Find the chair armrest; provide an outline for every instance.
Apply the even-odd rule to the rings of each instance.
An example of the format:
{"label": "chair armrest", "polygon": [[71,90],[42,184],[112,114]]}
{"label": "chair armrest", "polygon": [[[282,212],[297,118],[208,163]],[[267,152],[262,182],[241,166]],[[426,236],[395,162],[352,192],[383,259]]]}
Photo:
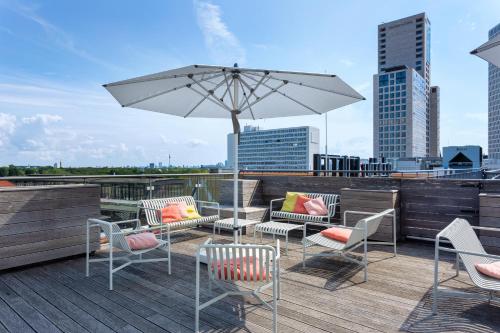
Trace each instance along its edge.
{"label": "chair armrest", "polygon": [[[345,226],[346,224],[346,219],[348,214],[365,215],[369,216],[370,215],[375,215],[379,213],[377,212],[372,212],[360,211],[346,210],[345,212],[344,210],[343,223]],[[392,214],[388,214],[388,216],[392,216]]]}
{"label": "chair armrest", "polygon": [[489,231],[495,231],[500,232],[500,228],[490,227],[473,226],[471,226],[473,229]]}
{"label": "chair armrest", "polygon": [[217,202],[206,201],[200,200],[195,200],[195,202],[203,204],[215,206],[218,206],[221,205]]}
{"label": "chair armrest", "polygon": [[217,208],[217,214],[220,218],[220,205],[218,202],[214,202],[199,200],[195,200],[196,203],[200,203],[200,208],[207,207],[213,207]]}
{"label": "chair armrest", "polygon": [[439,246],[438,249],[446,252],[450,252],[460,254],[471,255],[483,257],[500,260],[500,255],[495,255],[484,253],[480,253],[468,251],[463,251],[450,248],[447,248]]}
{"label": "chair armrest", "polygon": [[[335,215],[336,208],[338,204],[337,201],[336,203],[332,203],[328,205],[328,216],[330,217],[334,217]],[[332,206],[333,208],[333,213],[332,210]]]}
{"label": "chair armrest", "polygon": [[274,202],[284,201],[286,198],[277,198],[279,199],[274,199],[270,200],[270,205],[272,209],[272,207]]}

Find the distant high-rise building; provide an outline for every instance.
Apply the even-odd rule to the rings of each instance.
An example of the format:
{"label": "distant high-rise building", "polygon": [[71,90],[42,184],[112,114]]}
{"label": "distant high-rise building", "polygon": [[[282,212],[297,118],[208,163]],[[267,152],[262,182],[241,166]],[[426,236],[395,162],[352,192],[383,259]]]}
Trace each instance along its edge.
{"label": "distant high-rise building", "polygon": [[440,157],[440,88],[437,86],[432,86],[430,90],[430,115],[429,124],[430,128],[429,131],[429,140],[430,144],[429,151],[429,156],[434,157]]}
{"label": "distant high-rise building", "polygon": [[[488,75],[488,165],[491,167],[500,168],[500,68],[492,64],[489,64]],[[490,40],[500,34],[500,23],[488,31]]]}
{"label": "distant high-rise building", "polygon": [[[417,103],[420,109],[421,101],[420,91],[407,90],[404,97],[395,90],[397,85],[392,86],[392,81],[389,76],[387,87],[374,87],[374,157],[422,157],[434,155],[439,149],[431,148],[431,146],[439,146],[439,124],[431,124],[433,119],[439,121],[439,104],[431,106],[430,71],[431,67],[430,54],[430,39],[431,33],[430,22],[425,13],[421,13],[416,15],[378,25],[378,73],[375,77],[375,82],[382,76],[383,82],[386,73],[393,74],[397,71],[408,74],[408,70],[413,70],[420,78],[412,73],[406,76],[406,80],[411,79],[411,85],[421,87],[421,83],[424,82],[424,104],[425,108],[423,118],[424,133],[420,136],[414,136],[414,133],[420,133],[422,122],[420,111],[413,117],[410,109]],[[406,142],[411,141],[411,146],[407,146],[406,150],[402,150],[401,143],[403,138],[399,137],[400,145],[395,144],[385,144],[385,133],[382,133],[384,141],[380,142],[378,129],[382,126],[399,126],[403,123],[410,129],[405,134],[413,135]],[[407,109],[408,117],[402,118],[401,113],[401,108],[404,104]],[[389,133],[389,142],[396,142],[398,138]],[[396,109],[399,101],[400,110]],[[385,100],[379,106],[381,99]],[[432,128],[438,131],[432,133]],[[403,72],[400,68],[406,68]],[[436,87],[436,93],[440,88]],[[387,99],[387,109],[385,103]],[[381,143],[384,147],[380,147]]]}
{"label": "distant high-rise building", "polygon": [[[239,167],[242,170],[312,170],[314,161],[313,156],[319,153],[319,129],[308,126],[262,130],[257,127],[249,126],[245,126],[244,131],[240,133],[240,142],[238,147]],[[234,162],[233,145],[233,134],[228,134],[227,141],[227,149],[228,157],[226,165],[231,168]]]}
{"label": "distant high-rise building", "polygon": [[425,81],[415,69],[404,66],[400,66],[386,69],[381,73],[374,75],[374,106],[373,132],[374,156],[378,157],[397,158],[420,156],[426,156],[426,98]]}

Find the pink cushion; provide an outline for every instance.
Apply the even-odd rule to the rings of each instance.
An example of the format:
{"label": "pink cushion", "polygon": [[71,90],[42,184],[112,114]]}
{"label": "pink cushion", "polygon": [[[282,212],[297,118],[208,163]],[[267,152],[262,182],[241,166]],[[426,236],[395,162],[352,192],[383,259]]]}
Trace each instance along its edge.
{"label": "pink cushion", "polygon": [[186,202],[182,201],[180,202],[175,202],[167,204],[167,206],[174,205],[176,205],[179,209],[180,214],[183,219],[187,218],[189,216],[187,210],[188,206],[187,206]]}
{"label": "pink cushion", "polygon": [[340,242],[345,243],[347,242],[352,232],[352,230],[344,228],[332,227],[333,228],[329,228],[322,231],[321,232],[322,235],[331,239],[336,240]]}
{"label": "pink cushion", "polygon": [[[267,276],[265,269],[263,266],[264,272],[263,270],[261,274],[259,260],[255,257],[255,266],[253,265],[254,259],[253,257],[243,257],[242,259],[243,267],[241,267],[239,258],[235,259],[226,260],[217,262],[217,271],[219,278],[222,278],[222,272],[224,272],[225,279],[228,279],[229,274],[231,276],[231,280],[248,280],[255,281],[266,280]],[[236,276],[235,278],[234,269],[236,265]],[[247,272],[247,260],[248,262],[248,270]]]}
{"label": "pink cushion", "polygon": [[310,215],[321,216],[325,216],[329,213],[322,197],[319,197],[308,201],[303,204],[305,208]]}
{"label": "pink cushion", "polygon": [[129,246],[132,250],[139,250],[152,248],[158,245],[158,240],[154,234],[150,232],[144,232],[142,233],[125,236],[125,238]]}
{"label": "pink cushion", "polygon": [[500,261],[497,261],[492,263],[486,264],[481,264],[477,263],[475,264],[475,268],[481,273],[488,276],[498,279],[500,279]]}

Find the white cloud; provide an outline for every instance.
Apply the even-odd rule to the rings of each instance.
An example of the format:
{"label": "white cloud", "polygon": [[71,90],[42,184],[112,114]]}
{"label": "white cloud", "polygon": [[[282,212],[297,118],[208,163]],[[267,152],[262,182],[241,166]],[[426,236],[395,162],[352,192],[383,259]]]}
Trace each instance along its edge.
{"label": "white cloud", "polygon": [[198,24],[203,34],[206,47],[207,47],[213,60],[224,65],[230,65],[235,62],[242,64],[246,63],[246,51],[241,45],[237,37],[231,32],[226,24],[222,19],[222,13],[220,7],[211,3],[202,1],[196,1],[195,6]]}
{"label": "white cloud", "polygon": [[195,138],[187,141],[187,145],[193,148],[201,146],[205,146],[208,145],[208,142],[204,140],[196,138]]}
{"label": "white cloud", "polygon": [[14,133],[16,125],[16,116],[14,115],[4,113],[0,113],[0,147],[4,147],[8,142],[11,135]]}
{"label": "white cloud", "polygon": [[62,120],[62,117],[58,115],[48,114],[36,114],[36,115],[28,117],[23,117],[22,119],[22,123],[27,124],[31,124],[36,122],[40,122],[45,125],[46,125],[53,122],[57,122]]}
{"label": "white cloud", "polygon": [[160,134],[160,138],[163,144],[170,145],[170,144],[174,145],[177,144],[177,141],[173,139],[167,138],[167,136],[163,134]]}
{"label": "white cloud", "polygon": [[339,62],[345,66],[349,68],[355,65],[356,64],[352,61],[348,59],[341,59]]}

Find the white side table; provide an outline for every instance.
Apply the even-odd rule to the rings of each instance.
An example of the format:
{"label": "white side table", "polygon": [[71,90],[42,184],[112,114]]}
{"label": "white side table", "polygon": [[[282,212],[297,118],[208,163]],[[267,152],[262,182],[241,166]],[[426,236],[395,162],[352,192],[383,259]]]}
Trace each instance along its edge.
{"label": "white side table", "polygon": [[285,251],[288,256],[288,235],[289,231],[294,230],[303,230],[304,224],[296,224],[286,223],[280,222],[271,221],[267,222],[261,223],[255,226],[254,231],[254,240],[256,235],[256,231],[261,233],[261,242],[263,233],[269,234],[273,234],[273,240],[277,236],[285,236]]}
{"label": "white side table", "polygon": [[[227,218],[225,219],[219,220],[214,222],[213,227],[213,234],[215,238],[215,234],[217,228],[218,229],[220,235],[220,230],[223,229],[227,229],[232,230],[234,225],[234,219],[232,218]],[[238,219],[238,225],[240,229],[240,239],[242,236],[242,229],[243,227],[247,227],[253,225],[257,225],[261,223],[261,221],[257,220]],[[254,236],[255,234],[255,228],[254,230]]]}

